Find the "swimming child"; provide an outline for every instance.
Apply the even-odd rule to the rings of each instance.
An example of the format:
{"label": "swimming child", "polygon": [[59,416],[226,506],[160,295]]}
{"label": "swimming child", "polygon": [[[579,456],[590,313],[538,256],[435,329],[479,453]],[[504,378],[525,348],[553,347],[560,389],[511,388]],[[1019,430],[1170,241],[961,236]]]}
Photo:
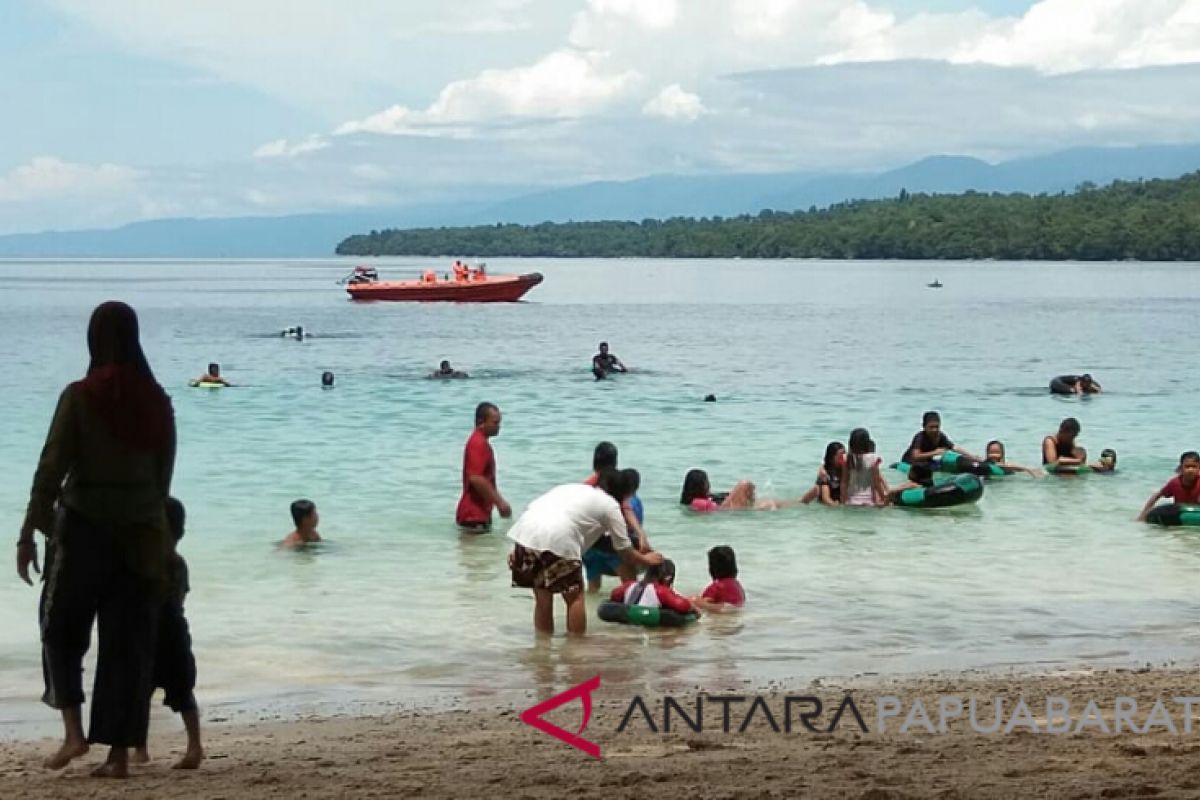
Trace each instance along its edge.
{"label": "swimming child", "polygon": [[1200,504],[1200,454],[1195,451],[1187,451],[1180,456],[1178,474],[1172,478],[1149,498],[1138,517],[1138,521],[1145,521],[1148,514],[1158,501],[1163,498],[1171,498],[1175,503],[1187,505]]}
{"label": "swimming child", "polygon": [[232,385],[220,374],[220,367],[218,363],[214,362],[208,365],[207,372],[198,378],[191,381],[191,385],[194,386],[204,383],[213,384],[220,384],[226,386]]}
{"label": "swimming child", "polygon": [[316,506],[312,501],[305,499],[298,499],[291,504],[290,510],[296,528],[280,542],[279,549],[292,549],[302,547],[307,544],[322,541],[317,529],[319,522],[319,517]]}
{"label": "swimming child", "polygon": [[781,506],[778,502],[772,500],[756,501],[756,486],[751,481],[739,481],[728,493],[712,493],[707,474],[704,470],[694,469],[686,474],[681,494],[680,503],[699,513],[709,513],[721,510],[754,509],[773,509]]}
{"label": "swimming child", "polygon": [[465,372],[454,369],[448,360],[441,361],[438,369],[428,375],[430,379],[460,379],[469,378],[469,374]]}
{"label": "swimming child", "polygon": [[1005,447],[998,439],[987,442],[986,451],[987,461],[1001,468],[1007,474],[1013,474],[1018,472],[1025,473],[1037,478],[1044,477],[1045,471],[1007,462],[1005,456]]}
{"label": "swimming child", "polygon": [[[164,689],[164,704],[182,716],[187,736],[186,752],[172,768],[179,769],[197,769],[204,757],[201,741],[199,715],[194,693],[196,678],[196,667],[188,624],[184,612],[184,602],[189,589],[187,564],[177,551],[170,556],[168,568],[168,594],[160,609],[154,667],[154,686]],[[177,547],[184,534],[185,510],[181,502],[173,497],[168,497],[165,503],[167,520]],[[144,745],[135,749],[133,758],[134,763],[147,763],[150,759],[148,749]]]}
{"label": "swimming child", "polygon": [[708,567],[712,581],[699,596],[690,599],[700,609],[708,611],[719,611],[729,607],[741,607],[745,602],[745,591],[737,579],[738,569],[734,550],[728,546],[722,545],[711,548],[708,552]]}
{"label": "swimming child", "polygon": [[835,506],[841,504],[841,465],[845,459],[846,448],[841,442],[833,441],[828,444],[825,453],[824,460],[818,470],[816,483],[801,499],[800,503],[806,505],[817,499],[822,505]]}
{"label": "swimming child", "polygon": [[665,559],[660,565],[648,567],[640,581],[628,581],[613,589],[609,599],[628,605],[665,608],[681,614],[700,614],[699,610],[692,601],[676,593],[673,587],[676,575],[676,567],[672,561]]}
{"label": "swimming child", "polygon": [[848,453],[842,465],[840,483],[843,504],[847,506],[881,506],[886,504],[889,494],[889,487],[880,470],[882,458],[874,452],[874,444],[865,428],[858,428],[851,432],[848,444]]}

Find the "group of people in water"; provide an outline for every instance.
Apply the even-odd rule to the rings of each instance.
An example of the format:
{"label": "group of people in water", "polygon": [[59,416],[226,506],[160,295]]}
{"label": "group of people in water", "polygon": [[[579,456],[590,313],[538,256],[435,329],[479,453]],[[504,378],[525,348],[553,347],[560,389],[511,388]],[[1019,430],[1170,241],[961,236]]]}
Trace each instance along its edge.
{"label": "group of people in water", "polygon": [[[621,584],[610,594],[613,601],[634,605],[670,609],[682,615],[740,607],[746,596],[737,578],[736,555],[729,546],[713,547],[708,554],[711,584],[692,597],[682,597],[674,589],[676,566],[652,548],[644,527],[644,507],[638,495],[641,475],[634,469],[618,469],[618,449],[610,442],[600,442],[593,451],[592,472],[580,482],[558,485],[532,501],[507,533],[513,544],[508,560],[513,586],[533,590],[535,631],[554,632],[554,596],[562,596],[566,609],[566,631],[578,635],[587,631],[585,593],[598,593],[604,574],[618,577]],[[463,450],[462,489],[455,520],[461,531],[483,534],[491,530],[493,509],[503,518],[510,518],[513,510],[498,489],[495,457],[490,440],[500,433],[502,416],[498,406],[485,402],[476,406],[475,426]]]}

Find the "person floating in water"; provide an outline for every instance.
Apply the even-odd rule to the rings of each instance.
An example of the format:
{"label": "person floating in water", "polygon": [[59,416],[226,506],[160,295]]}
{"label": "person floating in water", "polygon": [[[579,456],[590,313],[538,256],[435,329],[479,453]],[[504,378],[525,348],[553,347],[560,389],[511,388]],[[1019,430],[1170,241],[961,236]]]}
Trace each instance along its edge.
{"label": "person floating in water", "polygon": [[305,336],[304,330],[302,326],[294,326],[282,330],[280,335],[284,338],[290,337],[294,338],[298,341],[302,341]]}
{"label": "person floating in water", "polygon": [[1076,395],[1097,394],[1102,392],[1102,386],[1089,374],[1077,375],[1064,375],[1058,376],[1051,380],[1049,387],[1051,393],[1061,395]]}
{"label": "person floating in water", "polygon": [[438,369],[431,373],[428,377],[434,379],[462,379],[469,378],[469,374],[465,372],[456,370],[453,368],[448,360],[442,360]]}
{"label": "person floating in water", "polygon": [[279,549],[295,549],[308,544],[323,541],[317,530],[319,522],[319,516],[315,503],[306,499],[298,499],[291,504],[290,511],[295,527],[279,544]]}
{"label": "person floating in water", "polygon": [[208,364],[207,372],[198,378],[190,382],[193,387],[202,384],[217,384],[227,386],[231,385],[220,373],[220,365],[215,362]]}
{"label": "person floating in water", "polygon": [[1190,505],[1200,504],[1200,454],[1195,451],[1187,451],[1181,455],[1176,475],[1150,497],[1139,514],[1138,521],[1145,521],[1149,513],[1160,499],[1169,498],[1177,504]]}
{"label": "person floating in water", "polygon": [[988,462],[999,467],[1007,474],[1024,473],[1036,478],[1045,477],[1045,473],[1042,469],[1028,467],[1006,461],[1006,450],[1004,444],[998,440],[993,440],[988,442],[985,449]]}
{"label": "person floating in water", "polygon": [[322,388],[327,389],[331,389],[334,387],[335,377],[331,371],[326,371],[322,373],[321,383],[322,381]]}
{"label": "person floating in water", "polygon": [[609,352],[609,346],[607,342],[600,342],[599,351],[592,359],[592,370],[596,380],[604,380],[610,372],[624,373],[628,371],[626,367],[616,355]]}

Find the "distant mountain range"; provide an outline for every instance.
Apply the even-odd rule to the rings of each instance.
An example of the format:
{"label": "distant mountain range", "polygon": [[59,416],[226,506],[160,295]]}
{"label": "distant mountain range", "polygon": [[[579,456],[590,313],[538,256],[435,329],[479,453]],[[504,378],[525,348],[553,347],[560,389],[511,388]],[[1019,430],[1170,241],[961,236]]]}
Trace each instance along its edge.
{"label": "distant mountain range", "polygon": [[337,243],[349,235],[387,228],[607,220],[641,220],[647,218],[733,216],[768,209],[786,211],[826,206],[847,200],[891,197],[905,189],[911,193],[1003,192],[1052,193],[1072,190],[1086,181],[1101,185],[1117,180],[1175,177],[1200,169],[1200,144],[1117,148],[1081,148],[994,164],[970,157],[934,156],[894,170],[870,174],[828,174],[801,172],[768,174],[658,175],[628,181],[598,182],[517,194],[493,204],[380,208],[354,212],[318,213],[273,217],[151,220],[107,230],[58,231],[0,236],[0,257],[319,257],[331,255]]}

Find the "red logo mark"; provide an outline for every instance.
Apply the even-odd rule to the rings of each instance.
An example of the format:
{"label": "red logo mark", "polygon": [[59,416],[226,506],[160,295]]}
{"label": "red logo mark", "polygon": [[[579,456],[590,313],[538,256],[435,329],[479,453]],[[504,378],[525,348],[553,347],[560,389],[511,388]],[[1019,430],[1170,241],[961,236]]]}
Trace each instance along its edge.
{"label": "red logo mark", "polygon": [[[590,720],[592,708],[591,695],[600,686],[600,674],[522,712],[519,717],[521,721],[595,758],[600,759],[600,749],[598,745],[581,737]],[[557,726],[541,717],[577,698],[581,698],[583,706],[583,721],[577,733],[572,733]]]}

